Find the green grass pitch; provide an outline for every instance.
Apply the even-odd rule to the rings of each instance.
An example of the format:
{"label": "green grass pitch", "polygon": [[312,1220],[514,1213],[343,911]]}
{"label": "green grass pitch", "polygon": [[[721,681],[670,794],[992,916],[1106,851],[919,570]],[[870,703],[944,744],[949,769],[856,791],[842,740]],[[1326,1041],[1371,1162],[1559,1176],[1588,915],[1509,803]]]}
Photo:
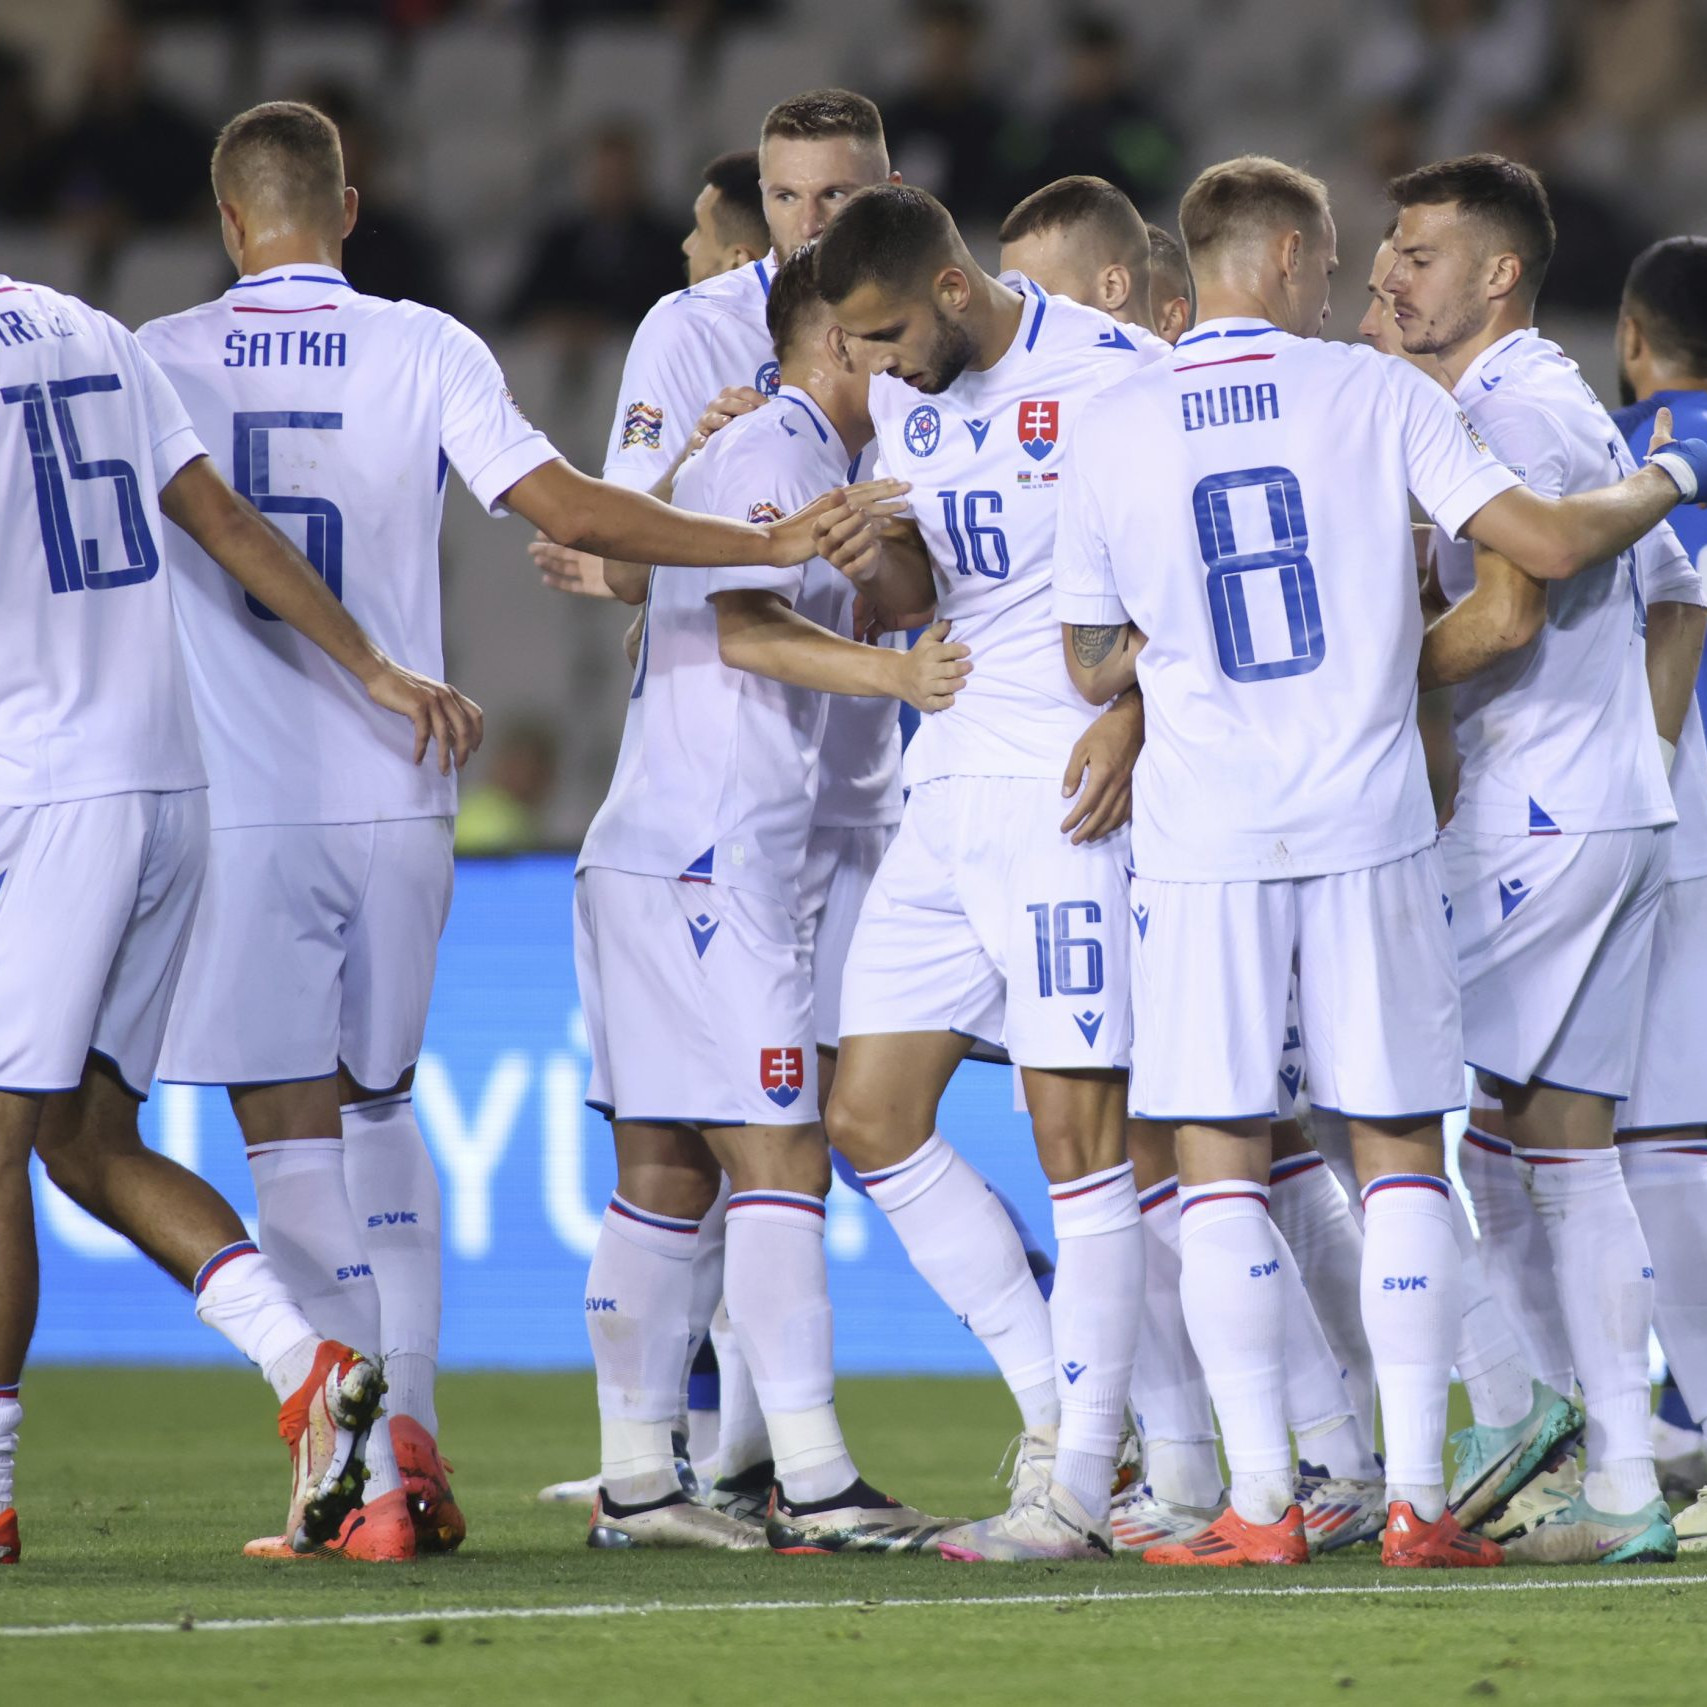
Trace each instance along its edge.
{"label": "green grass pitch", "polygon": [[[239,1372],[39,1369],[29,1373],[19,1481],[26,1564],[0,1571],[0,1702],[26,1707],[214,1702],[645,1703],[652,1707],[731,1702],[1121,1702],[1286,1707],[1293,1703],[1640,1703],[1707,1703],[1707,1558],[1627,1571],[1520,1570],[1411,1576],[1382,1572],[1365,1547],[1298,1571],[1162,1572],[1122,1559],[1108,1566],[964,1567],[938,1561],[594,1554],[584,1547],[585,1512],[538,1506],[539,1485],[593,1467],[597,1441],[590,1376],[458,1375],[443,1381],[442,1427],[472,1534],[461,1555],[398,1568],[244,1560],[238,1548],[282,1516],[284,1473],[265,1388]],[[847,1380],[839,1392],[848,1434],[867,1476],[890,1491],[940,1512],[979,1515],[999,1507],[1006,1491],[990,1479],[1010,1433],[1010,1405],[993,1381]]]}

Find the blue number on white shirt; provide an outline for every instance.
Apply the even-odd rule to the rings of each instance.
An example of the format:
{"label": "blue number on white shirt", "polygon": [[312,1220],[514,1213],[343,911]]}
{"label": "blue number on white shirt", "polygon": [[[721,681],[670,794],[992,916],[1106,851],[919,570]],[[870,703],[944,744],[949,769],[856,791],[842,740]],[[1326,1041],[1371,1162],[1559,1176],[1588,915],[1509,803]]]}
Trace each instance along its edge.
{"label": "blue number on white shirt", "polygon": [[[234,414],[233,485],[265,515],[303,515],[307,520],[305,554],[334,597],[342,600],[342,516],[337,506],[324,498],[274,494],[271,490],[269,433],[289,429],[342,430],[342,414],[334,412],[259,411]],[[278,621],[278,616],[247,592],[244,600],[251,613],[263,621]]]}
{"label": "blue number on white shirt", "polygon": [[[1299,482],[1290,469],[1263,467],[1211,475],[1198,482],[1192,496],[1201,554],[1209,569],[1207,591],[1221,669],[1237,682],[1266,681],[1309,673],[1319,667],[1327,654]],[[1252,631],[1244,577],[1275,572],[1288,631],[1278,656],[1262,657]],[[1262,489],[1273,546],[1241,552],[1235,542],[1228,493],[1252,487]]]}
{"label": "blue number on white shirt", "polygon": [[[1025,910],[1033,918],[1040,997],[1047,999],[1054,994],[1095,996],[1104,988],[1103,949],[1097,936],[1073,936],[1073,912],[1082,910],[1086,927],[1102,923],[1101,905],[1093,901],[1067,901],[1051,906],[1047,903],[1029,904]],[[1083,981],[1075,982],[1073,955],[1084,950],[1085,966]]]}
{"label": "blue number on white shirt", "polygon": [[964,576],[976,572],[992,579],[1005,579],[1009,573],[1010,559],[1005,535],[1000,527],[979,520],[979,504],[986,504],[990,515],[1002,514],[1002,498],[999,492],[983,490],[960,493],[949,489],[937,493],[943,504],[944,524],[955,553],[957,571]]}
{"label": "blue number on white shirt", "polygon": [[[41,533],[53,593],[107,589],[150,581],[159,570],[159,552],[148,526],[139,479],[133,465],[120,459],[84,461],[69,401],[74,397],[123,389],[116,373],[17,385],[0,390],[0,405],[22,404],[31,457]],[[113,480],[125,560],[123,568],[101,569],[98,541],[76,538],[60,459],[49,418],[50,409],[64,452],[64,466],[74,481]]]}

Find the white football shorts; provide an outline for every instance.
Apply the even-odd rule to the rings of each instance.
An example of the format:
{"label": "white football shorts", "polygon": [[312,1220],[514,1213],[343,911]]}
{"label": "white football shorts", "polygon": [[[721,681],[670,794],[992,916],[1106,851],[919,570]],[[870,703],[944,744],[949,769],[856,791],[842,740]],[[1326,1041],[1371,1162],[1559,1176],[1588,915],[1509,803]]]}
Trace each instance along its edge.
{"label": "white football shorts", "polygon": [[1437,853],[1431,849],[1371,868],[1304,879],[1197,884],[1133,879],[1131,916],[1135,1043],[1130,1111],[1146,1118],[1214,1123],[1279,1116],[1280,1070],[1298,1059],[1289,1049],[1288,990],[1297,967],[1297,1020],[1311,1104],[1358,1118],[1421,1120],[1464,1104],[1464,1080],[1455,969]]}
{"label": "white football shorts", "polygon": [[451,819],[434,817],[347,824],[254,826],[219,828],[211,833],[207,881],[167,1034],[160,1075],[170,1081],[231,1086],[322,1078],[343,1066],[364,1090],[388,1090],[418,1060],[428,1014],[440,935],[448,916],[454,879]]}
{"label": "white football shorts", "polygon": [[1125,921],[1124,834],[1076,847],[1058,828],[1067,808],[1054,779],[966,776],[929,781],[911,790],[897,836],[870,887],[850,946],[842,994],[841,1036],[952,1030],[1005,1049],[1015,1065],[1045,1070],[1125,1069],[1129,1061],[1128,950]]}
{"label": "white football shorts", "polygon": [[814,827],[810,832],[800,884],[801,916],[812,967],[817,1044],[819,1048],[835,1050],[840,1036],[841,989],[850,944],[864,899],[881,861],[897,830],[891,825]]}
{"label": "white football shorts", "polygon": [[1559,1087],[1622,1100],[1633,1086],[1653,935],[1669,859],[1670,827],[1522,837],[1479,834],[1448,828],[1441,841],[1462,990],[1466,1058],[1471,1066],[1521,1086],[1533,1078]]}
{"label": "white football shorts", "polygon": [[205,789],[168,793],[125,793],[61,803],[0,809],[0,1089],[41,1092],[70,1089],[80,1084],[89,1052],[106,1056],[132,1093],[145,1097],[155,1072],[203,881],[208,837]]}
{"label": "white football shorts", "polygon": [[1664,1130],[1707,1126],[1707,1055],[1698,1036],[1702,1013],[1707,1012],[1707,876],[1667,883],[1663,891],[1654,932],[1633,1088],[1627,1101],[1619,1106],[1617,1119],[1619,1131]]}
{"label": "white football shorts", "polygon": [[579,871],[576,880],[576,971],[593,1061],[586,1102],[615,1120],[700,1125],[795,1125],[819,1119],[811,970],[799,927],[781,901],[725,885],[633,874],[599,866]]}

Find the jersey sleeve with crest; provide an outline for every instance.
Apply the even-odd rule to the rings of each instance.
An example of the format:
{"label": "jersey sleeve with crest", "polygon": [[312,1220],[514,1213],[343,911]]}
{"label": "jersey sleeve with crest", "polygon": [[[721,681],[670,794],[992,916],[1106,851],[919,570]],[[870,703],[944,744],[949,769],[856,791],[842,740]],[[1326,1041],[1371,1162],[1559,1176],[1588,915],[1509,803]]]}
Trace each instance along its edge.
{"label": "jersey sleeve with crest", "polygon": [[[705,496],[707,510],[734,520],[759,524],[779,520],[818,496],[813,483],[788,461],[776,423],[764,421],[729,444],[728,452],[718,460],[715,482],[693,482],[689,493]],[[778,569],[764,564],[712,569],[707,575],[707,597],[722,592],[751,589],[775,591],[791,604],[797,604],[805,581],[806,565]]]}
{"label": "jersey sleeve with crest", "polygon": [[1391,358],[1374,358],[1397,405],[1409,487],[1413,495],[1449,537],[1456,538],[1477,510],[1497,495],[1521,482],[1491,451],[1485,439],[1444,390],[1408,364]]}
{"label": "jersey sleeve with crest", "polygon": [[506,491],[527,474],[558,455],[550,441],[524,418],[507,386],[499,364],[481,338],[448,316],[442,322],[442,450],[477,500],[493,515],[506,513],[500,501]]}

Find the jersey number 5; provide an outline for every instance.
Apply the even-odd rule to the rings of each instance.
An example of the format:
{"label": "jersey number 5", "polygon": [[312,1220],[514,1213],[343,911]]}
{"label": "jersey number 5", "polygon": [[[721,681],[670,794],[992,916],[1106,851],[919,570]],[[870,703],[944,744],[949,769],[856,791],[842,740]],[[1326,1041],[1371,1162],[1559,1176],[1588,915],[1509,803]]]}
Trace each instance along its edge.
{"label": "jersey number 5", "polygon": [[[141,486],[134,466],[120,459],[83,460],[70,400],[87,394],[119,391],[123,387],[116,373],[87,376],[22,384],[0,389],[0,405],[22,405],[32,465],[41,533],[53,593],[96,591],[152,580],[161,560],[146,519]],[[68,470],[72,482],[113,481],[124,556],[124,567],[100,568],[100,545],[94,538],[80,538],[73,523],[65,476]],[[64,454],[63,465],[53,429],[56,423]]]}
{"label": "jersey number 5", "polygon": [[[1208,568],[1207,591],[1220,667],[1227,677],[1245,684],[1311,673],[1323,663],[1326,649],[1300,485],[1292,471],[1272,466],[1211,475],[1198,482],[1192,496],[1201,554]],[[1235,538],[1232,493],[1248,494],[1241,502],[1248,518],[1257,507],[1265,509],[1273,546],[1240,552]],[[1269,645],[1258,644],[1259,628]]]}
{"label": "jersey number 5", "polygon": [[[233,484],[261,513],[271,515],[299,515],[306,518],[305,554],[334,597],[342,600],[342,563],[343,529],[341,512],[330,500],[296,494],[276,494],[272,491],[269,446],[270,433],[283,430],[342,430],[342,414],[335,412],[269,411],[234,414]],[[265,605],[246,592],[244,601],[252,615],[265,622],[280,620]]]}

